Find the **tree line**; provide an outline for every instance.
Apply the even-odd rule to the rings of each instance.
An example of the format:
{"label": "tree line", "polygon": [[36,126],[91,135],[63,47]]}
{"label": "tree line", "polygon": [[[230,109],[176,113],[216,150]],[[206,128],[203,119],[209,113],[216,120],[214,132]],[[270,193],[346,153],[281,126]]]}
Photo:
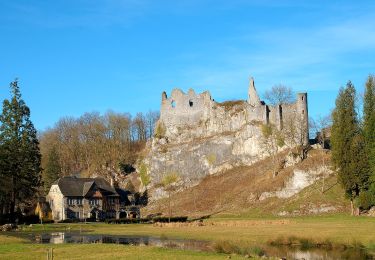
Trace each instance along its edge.
{"label": "tree line", "polygon": [[345,87],[341,88],[336,100],[336,105],[332,115],[331,143],[332,149],[332,161],[338,173],[340,183],[345,190],[346,196],[350,199],[352,207],[352,215],[358,215],[360,210],[366,210],[375,205],[375,80],[374,76],[369,76],[366,82],[365,87],[362,110],[360,109],[359,100],[356,90],[353,84],[349,81]]}
{"label": "tree line", "polygon": [[97,112],[86,113],[78,118],[65,117],[59,120],[53,128],[47,130],[40,135],[40,146],[42,155],[43,179],[45,191],[47,192],[51,184],[60,176],[66,176],[78,173],[82,176],[100,175],[105,176],[121,172],[125,173],[131,171],[137,159],[140,152],[144,149],[146,141],[154,135],[154,126],[159,117],[159,113],[152,111],[145,114],[138,112],[134,118],[128,113],[117,113],[109,111],[103,115]]}
{"label": "tree line", "polygon": [[33,205],[36,197],[45,195],[54,181],[59,177],[78,173],[84,176],[97,175],[104,176],[115,173],[128,173],[134,170],[133,166],[141,152],[144,148],[147,140],[154,135],[154,126],[159,117],[159,113],[154,111],[146,113],[137,113],[134,118],[128,113],[122,113],[108,112],[103,115],[96,112],[86,113],[78,118],[64,117],[57,122],[54,127],[47,130],[38,135],[36,130],[30,118],[30,109],[22,98],[18,82],[16,80],[10,84],[11,95],[10,99],[4,99],[0,118],[0,222],[7,221],[13,222],[21,216],[21,212]]}

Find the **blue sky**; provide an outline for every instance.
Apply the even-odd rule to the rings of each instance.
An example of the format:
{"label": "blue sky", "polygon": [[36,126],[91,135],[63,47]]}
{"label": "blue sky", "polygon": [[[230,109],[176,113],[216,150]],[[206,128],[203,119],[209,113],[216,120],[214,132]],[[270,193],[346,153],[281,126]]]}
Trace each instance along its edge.
{"label": "blue sky", "polygon": [[0,100],[9,97],[8,83],[18,76],[24,99],[31,109],[33,122],[40,131],[52,126],[63,116],[79,116],[85,112],[110,110],[135,114],[139,111],[158,110],[163,89],[169,93],[176,86],[186,91],[191,87],[198,91],[210,90],[214,100],[246,99],[249,75],[254,76],[257,89],[261,93],[277,84],[284,84],[298,91],[307,91],[309,95],[309,108],[311,116],[328,114],[333,107],[338,89],[350,79],[361,92],[367,76],[375,71],[375,1],[282,1],[239,0],[225,1],[197,0],[183,1],[120,0],[86,0],[62,1],[0,0]]}

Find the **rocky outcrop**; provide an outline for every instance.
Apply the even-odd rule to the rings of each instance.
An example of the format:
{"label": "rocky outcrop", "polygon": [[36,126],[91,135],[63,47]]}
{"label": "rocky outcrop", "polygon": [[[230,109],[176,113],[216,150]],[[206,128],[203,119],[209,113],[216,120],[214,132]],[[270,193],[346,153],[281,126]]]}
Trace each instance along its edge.
{"label": "rocky outcrop", "polygon": [[[146,160],[151,176],[152,182],[156,184],[161,182],[164,175],[170,173],[176,173],[180,178],[179,186],[182,188],[193,186],[206,176],[224,171],[240,165],[249,165],[268,155],[263,149],[260,141],[262,137],[259,121],[253,120],[247,116],[247,109],[242,102],[228,109],[220,105],[216,105],[212,110],[213,115],[210,120],[197,125],[192,129],[172,125],[168,125],[168,131],[166,136],[161,138],[155,138],[152,140],[150,153]],[[155,199],[165,195],[161,188],[155,190],[153,194]],[[232,111],[233,117],[228,116]]]}
{"label": "rocky outcrop", "polygon": [[[151,181],[151,199],[156,199],[166,195],[162,188],[157,188],[165,175],[172,173],[179,177],[178,187],[181,189],[195,185],[207,175],[222,172],[237,166],[250,165],[269,155],[271,149],[263,142],[262,125],[272,124],[281,131],[283,127],[283,120],[290,118],[299,118],[304,120],[303,124],[307,126],[307,105],[306,94],[299,94],[297,102],[283,107],[282,106],[272,107],[261,102],[255,88],[253,79],[250,80],[248,101],[229,101],[221,103],[215,102],[208,91],[198,95],[191,88],[186,94],[178,89],[174,89],[169,99],[164,91],[162,95],[161,115],[155,130],[155,137],[148,144],[148,154],[142,162],[147,166]],[[304,138],[301,142],[305,142],[307,136],[307,128],[302,130]],[[299,126],[302,121],[298,121]],[[280,150],[287,147],[283,146]]]}
{"label": "rocky outcrop", "polygon": [[325,167],[319,167],[318,169],[305,171],[297,169],[293,171],[293,174],[286,182],[284,187],[279,190],[270,192],[263,192],[259,198],[259,200],[263,200],[271,197],[284,198],[289,198],[293,196],[323,177],[327,177],[333,173],[329,168]]}

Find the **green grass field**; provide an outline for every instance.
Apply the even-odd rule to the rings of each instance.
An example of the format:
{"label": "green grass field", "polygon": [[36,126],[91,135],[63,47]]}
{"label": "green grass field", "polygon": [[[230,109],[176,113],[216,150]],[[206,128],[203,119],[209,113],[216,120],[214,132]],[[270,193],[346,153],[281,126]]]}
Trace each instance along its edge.
{"label": "green grass field", "polygon": [[[71,244],[49,245],[31,244],[21,239],[2,235],[0,235],[0,259],[47,259],[47,250],[53,248],[54,259],[137,259],[226,259],[228,255],[214,253],[177,250],[152,247],[144,247],[130,246],[111,244]],[[243,259],[243,257],[233,255],[231,259]]]}
{"label": "green grass field", "polygon": [[[375,249],[375,239],[374,235],[375,225],[375,219],[368,217],[354,217],[343,215],[331,215],[333,216],[278,218],[274,217],[266,218],[231,218],[227,217],[210,219],[204,221],[202,226],[191,224],[178,223],[166,224],[160,227],[149,224],[106,224],[100,223],[78,224],[58,224],[36,225],[24,228],[26,232],[31,232],[79,230],[100,234],[127,235],[148,235],[162,237],[191,239],[211,241],[215,243],[229,242],[244,247],[266,245],[273,241],[280,241],[292,238],[305,239],[313,243],[331,243],[335,245],[344,245],[348,247],[362,246],[372,253]],[[87,259],[94,255],[98,256],[102,259],[113,259],[126,257],[132,259],[185,259],[224,259],[225,255],[213,253],[207,253],[147,247],[101,244],[79,245],[75,244],[61,245],[33,245],[16,238],[0,236],[0,257],[5,259],[12,258],[38,259],[46,254],[46,249],[51,247],[55,248],[56,259],[78,259],[83,258]]]}

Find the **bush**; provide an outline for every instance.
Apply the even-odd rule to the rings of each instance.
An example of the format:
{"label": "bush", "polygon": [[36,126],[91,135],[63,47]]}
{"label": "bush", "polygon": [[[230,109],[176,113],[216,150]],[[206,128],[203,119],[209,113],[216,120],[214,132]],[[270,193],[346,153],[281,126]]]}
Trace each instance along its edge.
{"label": "bush", "polygon": [[164,122],[158,122],[155,130],[154,137],[160,139],[164,138],[166,133],[166,128],[163,123]]}
{"label": "bush", "polygon": [[142,184],[146,187],[148,186],[151,180],[150,175],[148,173],[148,166],[143,162],[142,162],[139,168],[139,172]]}
{"label": "bush", "polygon": [[154,222],[159,222],[166,223],[170,221],[171,222],[186,222],[188,218],[187,216],[177,216],[175,217],[156,217],[151,220]]}
{"label": "bush", "polygon": [[80,221],[80,219],[64,219],[66,220],[62,220],[57,223],[79,223]]}
{"label": "bush", "polygon": [[358,205],[361,209],[366,210],[370,209],[375,203],[375,200],[372,195],[369,191],[364,191],[360,193],[358,199]]}
{"label": "bush", "polygon": [[146,223],[151,223],[151,219],[149,218],[137,218],[133,219],[125,218],[116,219],[114,218],[110,218],[112,219],[107,219],[106,218],[105,223],[112,224],[129,224]]}
{"label": "bush", "polygon": [[40,220],[38,215],[27,215],[25,216],[21,216],[19,220],[20,225],[21,224],[25,223],[26,224],[36,224],[40,223]]}
{"label": "bush", "polygon": [[45,224],[55,223],[54,222],[54,220],[48,219],[42,219],[42,223]]}
{"label": "bush", "polygon": [[[106,218],[105,223],[112,224],[128,224],[147,223],[151,223],[160,222],[165,223],[169,222],[169,218],[167,217],[157,217],[153,218],[134,218],[136,219],[123,218],[117,219],[113,218],[107,219]],[[186,222],[188,218],[187,216],[175,216],[177,217],[172,217],[170,218],[170,222]]]}
{"label": "bush", "polygon": [[213,165],[215,164],[217,159],[216,154],[212,153],[206,156],[207,163],[208,161],[209,165]]}
{"label": "bush", "polygon": [[234,253],[236,254],[240,254],[241,252],[240,248],[237,246],[228,241],[219,241],[214,244],[214,248],[215,252],[219,253],[230,254]]}

